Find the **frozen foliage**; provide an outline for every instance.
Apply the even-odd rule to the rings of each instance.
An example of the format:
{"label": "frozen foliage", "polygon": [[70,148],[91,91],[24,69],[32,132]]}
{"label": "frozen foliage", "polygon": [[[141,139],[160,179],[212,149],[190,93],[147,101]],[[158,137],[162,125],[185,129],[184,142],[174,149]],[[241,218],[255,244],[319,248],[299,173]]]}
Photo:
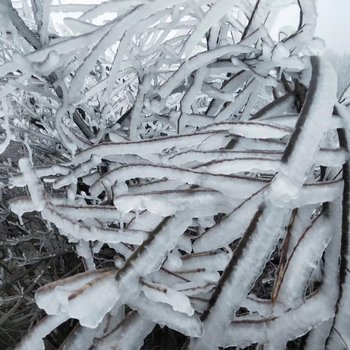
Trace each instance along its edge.
{"label": "frozen foliage", "polygon": [[[3,134],[0,151],[4,151],[12,140],[23,143],[28,152],[3,187],[27,189],[27,196],[12,198],[9,209],[20,218],[26,213],[37,211],[47,223],[74,244],[86,271],[45,285],[36,291],[35,301],[49,315],[23,339],[17,349],[42,349],[41,339],[67,319],[77,319],[79,324],[61,346],[65,349],[139,349],[155,325],[165,326],[186,336],[182,349],[199,350],[230,346],[239,348],[255,344],[256,348],[285,349],[287,342],[306,336],[306,348],[336,350],[350,347],[349,314],[350,292],[349,269],[349,154],[350,116],[342,90],[339,95],[336,72],[326,58],[321,56],[322,44],[313,34],[317,18],[314,1],[299,0],[300,22],[295,34],[274,39],[271,34],[272,16],[289,1],[251,0],[166,0],[108,1],[95,5],[60,5],[59,10],[83,13],[77,19],[66,18],[59,28],[52,25],[50,16],[58,9],[50,1],[14,2],[7,0],[0,7],[2,36],[0,76],[1,112]],[[103,269],[98,262],[98,255],[108,249],[113,255]],[[57,156],[45,161],[45,149]],[[101,24],[102,14],[108,15]]]}

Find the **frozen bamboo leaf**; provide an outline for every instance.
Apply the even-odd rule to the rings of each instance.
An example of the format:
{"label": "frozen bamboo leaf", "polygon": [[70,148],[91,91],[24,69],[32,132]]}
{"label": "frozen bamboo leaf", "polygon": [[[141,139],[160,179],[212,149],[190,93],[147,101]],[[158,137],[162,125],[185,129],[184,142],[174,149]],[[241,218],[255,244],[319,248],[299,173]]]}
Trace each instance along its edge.
{"label": "frozen bamboo leaf", "polygon": [[[231,78],[223,83],[222,87],[219,91],[223,97],[217,96],[210,102],[207,113],[209,115],[217,116],[217,115],[225,104],[225,99],[222,98],[225,97],[228,101],[232,100],[233,101],[235,97],[237,91],[245,82],[249,78],[250,78],[252,73],[249,71],[244,71],[242,70],[236,74]],[[203,91],[205,92],[205,85]]]}
{"label": "frozen bamboo leaf", "polygon": [[99,326],[94,329],[83,327],[78,324],[74,329],[72,333],[65,339],[64,343],[60,345],[60,350],[73,350],[77,348],[88,348],[92,346],[95,338],[101,336],[106,328],[110,320],[110,315],[106,315],[104,319],[99,325]]}
{"label": "frozen bamboo leaf", "polygon": [[146,280],[141,281],[142,286],[141,290],[147,298],[154,302],[159,303],[164,303],[170,305],[174,311],[187,314],[187,315],[192,316],[194,313],[194,311],[187,296],[173,289],[163,285],[153,283]]}
{"label": "frozen bamboo leaf", "polygon": [[161,325],[166,325],[170,328],[178,331],[186,335],[193,337],[200,337],[203,332],[202,325],[200,321],[197,317],[193,316],[189,316],[183,313],[177,312],[173,310],[171,306],[161,303],[156,303],[151,301],[144,296],[142,292],[138,297],[129,303],[131,307],[137,310],[140,314],[143,317]]}
{"label": "frozen bamboo leaf", "polygon": [[343,192],[344,184],[343,179],[334,181],[320,182],[304,185],[299,193],[297,198],[290,202],[290,207],[298,207],[326,202],[330,202],[340,198]]}
{"label": "frozen bamboo leaf", "polygon": [[116,328],[99,339],[95,339],[94,344],[94,349],[99,350],[103,350],[107,348],[112,348],[117,345],[119,350],[139,349],[142,345],[144,339],[154,326],[153,322],[143,318],[139,316],[136,311],[131,311],[120,324]]}
{"label": "frozen bamboo leaf", "polygon": [[64,23],[75,35],[84,34],[91,32],[97,29],[97,26],[91,23],[81,20],[74,18],[64,18]]}
{"label": "frozen bamboo leaf", "polygon": [[[137,177],[144,177],[161,178],[166,177],[170,179],[182,181],[188,183],[210,188],[228,196],[235,198],[246,198],[261,189],[266,183],[264,180],[240,176],[210,174],[203,172],[171,167],[155,165],[138,165],[134,165],[121,167],[110,172],[102,178],[106,180],[113,185],[117,180],[120,187],[118,188],[123,189],[122,181],[125,181]],[[97,195],[103,191],[103,186],[99,180],[93,184],[90,190],[92,194]]]}
{"label": "frozen bamboo leaf", "polygon": [[204,268],[199,268],[197,269],[191,269],[187,270],[183,269],[176,271],[176,274],[184,278],[193,282],[197,282],[203,284],[203,283],[208,284],[215,283],[219,281],[220,275],[217,271],[208,270]]}
{"label": "frozen bamboo leaf", "polygon": [[254,120],[263,120],[268,117],[273,115],[282,114],[287,110],[287,112],[292,104],[293,104],[294,98],[293,94],[289,93],[288,93],[276,99],[268,104],[262,108],[257,112],[249,119]]}
{"label": "frozen bamboo leaf", "polygon": [[231,133],[243,137],[250,138],[254,138],[267,139],[274,138],[278,139],[290,134],[291,129],[284,127],[271,125],[262,123],[252,122],[227,122],[225,123],[220,123],[212,124],[202,129],[207,130],[217,131],[222,130],[227,130]]}
{"label": "frozen bamboo leaf", "polygon": [[314,32],[316,28],[317,12],[315,3],[305,0],[300,0],[298,3],[300,9],[301,15],[301,19],[298,30],[295,34],[285,39],[284,42],[287,48],[291,49],[292,48],[297,52],[303,49],[306,44],[311,40],[314,35]]}
{"label": "frozen bamboo leaf", "polygon": [[193,217],[214,215],[220,212],[224,213],[229,211],[233,204],[232,201],[227,200],[223,195],[218,192],[209,190],[177,190],[173,191],[166,191],[137,194],[130,194],[119,196],[114,199],[114,204],[121,212],[125,213],[134,209],[141,210],[147,209],[151,213],[163,216],[167,216],[175,214],[176,212],[187,211],[191,210]]}
{"label": "frozen bamboo leaf", "polygon": [[44,350],[45,348],[44,343],[42,339],[62,323],[66,321],[68,318],[66,314],[62,313],[63,314],[52,316],[47,316],[36,324],[32,330],[23,338],[21,342],[17,345],[16,350]]}
{"label": "frozen bamboo leaf", "polygon": [[[309,330],[326,321],[332,317],[332,307],[327,301],[325,294],[320,294],[310,298],[298,309],[288,311],[278,317],[272,317],[266,320],[247,321],[233,321],[227,331],[226,339],[220,340],[220,345],[224,347],[233,346],[245,347],[254,343],[267,344],[274,347],[284,348],[288,340],[291,340],[308,332]],[[315,315],[315,309],[319,310]],[[283,335],[281,340],[279,335]]]}
{"label": "frozen bamboo leaf", "polygon": [[[115,277],[116,271],[108,271],[106,272],[97,272],[87,275],[82,275],[80,279],[62,281],[59,285],[55,284],[45,286],[36,292],[36,301],[39,307],[44,309],[47,313],[52,315],[59,314],[65,314],[72,318],[77,318],[81,325],[91,328],[96,328],[104,317],[106,313],[110,311],[119,298],[119,294]],[[94,302],[94,298],[102,292],[105,297],[98,303]],[[83,307],[86,303],[90,305],[90,308]]]}
{"label": "frozen bamboo leaf", "polygon": [[213,50],[201,53],[195,56],[188,60],[188,62],[182,64],[182,65],[166,83],[162,85],[158,92],[161,98],[165,98],[170,95],[175,88],[184,80],[184,76],[191,73],[196,70],[203,66],[205,66],[219,58],[228,55],[253,54],[257,51],[249,46],[239,45],[227,45]]}
{"label": "frozen bamboo leaf", "polygon": [[159,151],[174,147],[180,148],[185,147],[200,145],[208,139],[215,139],[222,140],[225,136],[226,132],[202,132],[204,133],[199,133],[187,135],[173,136],[142,141],[121,143],[111,143],[98,145],[90,148],[78,154],[75,158],[75,163],[81,163],[87,161],[93,154],[98,155],[101,159],[112,155],[125,154],[136,154],[140,156],[150,154],[157,154]]}
{"label": "frozen bamboo leaf", "polygon": [[219,223],[209,229],[193,243],[193,248],[195,252],[200,252],[207,251],[227,246],[232,242],[242,236],[250,224],[252,218],[261,204],[261,195],[256,194],[245,200],[230,213]]}
{"label": "frozen bamboo leaf", "polygon": [[[162,163],[178,166],[182,166],[191,167],[216,160],[216,161],[223,160],[237,160],[246,158],[259,159],[265,159],[280,160],[283,153],[282,151],[271,151],[255,149],[251,150],[243,151],[207,151],[203,152],[199,151],[193,151],[179,152],[176,154],[164,159]],[[321,148],[315,160],[315,165],[332,166],[339,166],[345,163],[348,158],[347,152],[342,148]]]}
{"label": "frozen bamboo leaf", "polygon": [[242,172],[259,172],[274,173],[278,172],[280,166],[280,162],[276,159],[260,158],[243,158],[235,160],[228,160],[214,161],[197,166],[192,168],[201,171],[206,171],[212,174],[232,174]]}
{"label": "frozen bamboo leaf", "polygon": [[[296,246],[293,249],[288,259],[282,279],[282,283],[279,290],[279,296],[278,300],[291,307],[294,307],[303,302],[304,294],[313,270],[315,269],[322,256],[323,252],[327,246],[333,234],[337,234],[332,232],[332,219],[325,214],[324,214],[318,218],[299,239]],[[334,216],[335,212],[327,214]],[[313,238],[317,236],[317,240]],[[301,275],[301,270],[304,273]]]}
{"label": "frozen bamboo leaf", "polygon": [[[199,339],[190,343],[189,349],[213,348],[221,344],[222,330],[228,326],[235,311],[237,310],[260,273],[262,266],[268,258],[270,253],[282,232],[288,210],[273,208],[267,208],[256,212],[248,228],[235,251],[231,260],[220,279],[219,283],[210,300],[209,306],[202,316],[201,319],[204,325],[204,335]],[[269,239],[265,238],[269,235]]]}
{"label": "frozen bamboo leaf", "polygon": [[[185,57],[189,58],[195,46],[201,39],[204,34],[217,22],[221,20],[221,18],[225,16],[232,7],[236,4],[229,0],[220,0],[213,5],[208,12],[206,12],[205,16],[197,26],[191,35],[189,39],[183,49]],[[234,1],[239,4],[241,1]]]}
{"label": "frozen bamboo leaf", "polygon": [[119,221],[121,214],[114,206],[91,206],[93,205],[86,206],[56,205],[55,210],[62,215],[76,221],[80,220],[84,220],[92,217],[102,221]]}
{"label": "frozen bamboo leaf", "polygon": [[281,158],[282,152],[277,151],[275,152],[271,152],[255,150],[239,151],[223,151],[225,150],[217,151],[203,151],[189,150],[191,151],[179,152],[164,159],[164,164],[169,164],[177,166],[188,167],[200,166],[204,163],[208,163],[212,161],[227,160],[237,160],[247,158],[273,159],[277,159],[277,160]]}
{"label": "frozen bamboo leaf", "polygon": [[[159,269],[169,251],[175,247],[178,238],[182,235],[189,225],[191,221],[191,217],[182,212],[174,216],[165,218],[161,222],[149,236],[145,242],[135,250],[121,270],[118,272],[117,280],[126,280],[122,282],[127,284],[127,281],[135,281],[141,276],[145,276],[150,273]],[[138,290],[132,291],[137,294]],[[131,290],[128,291],[132,294]]]}
{"label": "frozen bamboo leaf", "polygon": [[230,259],[230,255],[222,251],[215,251],[213,252],[203,253],[191,254],[185,255],[181,257],[182,262],[182,266],[177,270],[188,269],[192,269],[205,268],[208,270],[219,271],[223,271]]}
{"label": "frozen bamboo leaf", "polygon": [[[281,115],[277,115],[264,117],[259,118],[259,122],[261,121],[264,123],[269,123],[275,125],[279,125],[289,127],[295,127],[295,125],[297,121],[299,115],[297,114],[285,114]],[[329,129],[334,129],[341,128],[343,124],[342,123],[342,119],[338,116],[333,116],[329,125]]]}
{"label": "frozen bamboo leaf", "polygon": [[242,321],[237,320],[232,322],[226,333],[227,338],[220,343],[221,346],[246,346],[256,342],[276,347],[285,347],[288,340],[293,339],[306,333],[311,329],[319,325],[333,317],[337,291],[334,287],[334,283],[337,278],[337,269],[338,271],[337,260],[333,258],[339,253],[339,238],[335,237],[327,248],[325,256],[325,274],[324,283],[319,291],[310,297],[299,307],[295,309],[287,309],[282,313],[276,317],[270,317],[265,319],[248,321],[249,319]]}
{"label": "frozen bamboo leaf", "polygon": [[[330,123],[336,98],[336,91],[337,83],[335,71],[327,61],[321,58],[313,57],[311,59],[313,69],[311,84],[305,102],[294,131],[289,141],[282,160],[284,164],[280,172],[274,179],[272,187],[272,194],[276,200],[280,200],[285,201],[286,199],[279,198],[279,193],[288,187],[288,197],[292,198],[296,196],[302,184],[305,180],[311,167],[326,131]],[[303,150],[308,149],[307,155]]]}
{"label": "frozen bamboo leaf", "polygon": [[243,39],[255,31],[262,26],[264,26],[269,13],[271,10],[271,5],[272,5],[271,1],[267,0],[258,0],[260,1],[256,1],[255,6],[250,16],[249,21],[245,28],[244,27],[244,31],[242,34],[242,39]]}
{"label": "frozen bamboo leaf", "polygon": [[[338,296],[335,307],[335,315],[329,336],[326,342],[326,349],[345,346],[347,349],[350,345],[350,336],[346,326],[350,318],[349,309],[349,296],[350,292],[349,273],[349,211],[350,193],[349,174],[350,176],[349,161],[342,168],[344,179],[344,188],[342,198],[341,239],[340,252],[339,280],[338,281]],[[350,138],[349,132],[348,115],[342,105],[337,105],[337,109],[344,120],[345,129],[338,132],[341,146],[349,150],[349,142]]]}
{"label": "frozen bamboo leaf", "polygon": [[306,350],[316,350],[324,348],[328,335],[329,335],[332,324],[332,319],[329,319],[321,324],[317,327],[313,328],[309,333],[307,339],[305,347]]}
{"label": "frozen bamboo leaf", "polygon": [[249,82],[245,88],[240,93],[236,95],[233,101],[231,102],[218,113],[215,119],[216,122],[224,122],[231,119],[236,117],[240,112],[243,108],[246,108],[250,98],[255,88],[255,80],[254,78],[249,81]]}

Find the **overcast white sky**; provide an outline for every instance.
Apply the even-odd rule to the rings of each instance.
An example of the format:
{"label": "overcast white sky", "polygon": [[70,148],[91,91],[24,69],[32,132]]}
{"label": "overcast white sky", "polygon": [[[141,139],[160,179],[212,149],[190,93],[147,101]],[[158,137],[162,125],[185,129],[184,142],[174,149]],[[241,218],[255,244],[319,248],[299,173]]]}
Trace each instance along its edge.
{"label": "overcast white sky", "polygon": [[337,53],[350,52],[350,20],[349,16],[350,12],[350,0],[318,0],[318,24],[316,32],[316,35],[322,38],[326,41],[328,48],[337,52]]}

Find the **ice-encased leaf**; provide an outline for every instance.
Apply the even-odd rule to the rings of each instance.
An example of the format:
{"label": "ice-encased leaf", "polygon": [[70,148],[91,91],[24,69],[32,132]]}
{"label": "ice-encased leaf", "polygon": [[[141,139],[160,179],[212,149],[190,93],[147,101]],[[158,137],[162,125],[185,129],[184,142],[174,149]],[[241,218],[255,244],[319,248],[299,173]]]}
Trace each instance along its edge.
{"label": "ice-encased leaf", "polygon": [[260,122],[228,122],[224,123],[220,123],[209,125],[202,130],[219,131],[226,130],[232,134],[248,138],[271,139],[278,139],[290,134],[291,130],[286,127],[278,126]]}
{"label": "ice-encased leaf", "polygon": [[154,302],[158,302],[167,304],[171,306],[174,311],[184,313],[190,316],[194,315],[194,311],[187,296],[170,288],[166,286],[157,284],[144,280],[141,289],[146,297]]}
{"label": "ice-encased leaf", "polygon": [[193,337],[199,337],[203,334],[203,330],[202,325],[199,319],[195,316],[188,316],[187,314],[174,311],[171,306],[163,303],[156,303],[150,300],[143,295],[141,292],[138,297],[129,303],[130,307],[135,309],[139,312],[141,316],[161,325],[165,325],[172,329],[176,330],[186,335]]}
{"label": "ice-encased leaf", "polygon": [[44,337],[61,324],[69,318],[66,314],[62,313],[58,315],[47,316],[36,324],[34,328],[26,335],[16,347],[16,350],[44,350],[45,346],[43,340]]}
{"label": "ice-encased leaf", "polygon": [[288,341],[307,333],[311,329],[320,325],[332,318],[334,314],[334,308],[337,293],[335,285],[338,271],[338,263],[335,257],[339,252],[339,237],[334,236],[327,248],[325,254],[325,277],[322,286],[318,292],[311,296],[300,306],[294,309],[287,309],[282,313],[275,317],[268,317],[264,319],[251,319],[250,315],[245,320],[232,322],[230,326],[226,331],[226,336],[220,341],[220,345],[225,347],[230,346],[245,346],[257,342],[264,344],[269,343],[275,346],[284,347]]}
{"label": "ice-encased leaf", "polygon": [[[112,171],[106,174],[103,178],[109,181],[109,183],[114,184],[118,181],[118,184],[121,184],[119,188],[115,186],[115,191],[120,188],[120,192],[125,192],[121,183],[132,178],[139,177],[161,178],[166,177],[170,179],[182,181],[183,182],[210,188],[234,198],[247,198],[262,188],[266,183],[266,181],[260,179],[248,177],[231,175],[209,174],[205,172],[191,170],[179,168],[156,165],[133,164],[135,165],[123,166]],[[103,191],[103,186],[99,180],[92,185],[90,190],[92,194],[97,195]]]}
{"label": "ice-encased leaf", "polygon": [[[49,285],[36,292],[36,301],[39,307],[43,309],[49,314],[64,314],[72,318],[78,319],[81,325],[90,328],[96,328],[103,319],[107,312],[111,311],[120,296],[115,277],[117,273],[114,271],[100,273],[96,272],[80,278],[75,285],[71,283],[72,280],[63,281],[58,285]],[[98,298],[99,295],[103,295],[103,298]],[[88,309],[85,305],[89,305]]]}
{"label": "ice-encased leaf", "polygon": [[99,350],[103,350],[109,348],[113,348],[117,344],[119,350],[139,349],[142,345],[144,339],[154,326],[153,322],[143,318],[139,316],[136,311],[130,311],[121,323],[113,330],[101,338],[95,339],[94,344],[94,349]]}
{"label": "ice-encased leaf", "polygon": [[262,201],[261,196],[257,194],[244,201],[230,213],[219,223],[210,228],[194,242],[193,246],[194,252],[202,252],[224,247],[242,236],[248,227],[254,214],[258,209]]}
{"label": "ice-encased leaf", "polygon": [[229,325],[231,317],[245,297],[255,281],[261,270],[261,266],[265,263],[283,230],[288,210],[273,207],[268,209],[258,210],[253,217],[231,260],[220,279],[219,284],[220,288],[216,288],[210,300],[209,306],[202,316],[202,320],[204,324],[204,335],[199,339],[192,342],[191,349],[213,348],[221,344],[222,336],[221,329],[225,329]]}
{"label": "ice-encased leaf", "polygon": [[[307,229],[294,247],[288,259],[285,272],[284,270],[282,283],[279,290],[279,301],[291,307],[297,306],[303,302],[304,293],[310,279],[312,271],[316,268],[326,247],[334,234],[332,226],[333,220],[326,214],[316,219],[312,224],[312,226]],[[327,214],[334,216],[335,212]]]}
{"label": "ice-encased leaf", "polygon": [[186,147],[200,145],[207,142],[211,142],[216,139],[219,141],[225,138],[225,132],[207,131],[198,133],[185,135],[172,136],[147,140],[121,143],[112,143],[102,144],[91,147],[86,150],[79,153],[75,158],[75,163],[82,163],[88,160],[92,155],[96,155],[101,158],[105,158],[109,156],[116,155],[132,154],[141,156],[151,154],[156,154],[165,149],[170,149],[173,147],[180,149]]}
{"label": "ice-encased leaf", "polygon": [[221,193],[209,190],[176,190],[172,191],[164,191],[136,194],[130,194],[119,196],[114,199],[114,204],[121,212],[126,213],[132,210],[143,210],[145,209],[151,213],[159,215],[163,217],[173,215],[178,212],[191,210],[193,217],[196,217],[214,215],[220,212],[228,212],[234,203],[232,201],[228,201]]}
{"label": "ice-encased leaf", "polygon": [[[312,57],[312,78],[305,102],[296,125],[295,130],[292,134],[282,158],[283,166],[280,171],[274,179],[272,185],[272,195],[275,201],[284,201],[288,198],[281,198],[280,193],[287,194],[286,189],[289,189],[288,194],[289,200],[296,197],[310,170],[322,140],[329,126],[336,98],[336,93],[337,81],[335,72],[332,66],[324,59],[317,57]],[[309,149],[306,154],[305,149]]]}

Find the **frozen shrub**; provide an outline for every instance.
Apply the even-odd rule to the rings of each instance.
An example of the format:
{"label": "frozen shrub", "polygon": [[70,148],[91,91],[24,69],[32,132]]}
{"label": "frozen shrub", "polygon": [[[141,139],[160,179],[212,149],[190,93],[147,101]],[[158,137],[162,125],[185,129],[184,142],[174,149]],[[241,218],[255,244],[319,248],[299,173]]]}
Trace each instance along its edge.
{"label": "frozen shrub", "polygon": [[[250,1],[164,0],[108,1],[85,9],[78,19],[64,18],[64,38],[49,24],[50,2],[33,0],[31,7],[20,5],[17,12],[8,0],[0,9],[7,19],[3,32],[22,43],[7,50],[0,71],[5,148],[10,139],[18,139],[16,124],[25,122],[24,141],[31,157],[19,160],[19,171],[9,177],[9,188],[27,186],[28,196],[11,200],[10,210],[19,216],[34,211],[76,246],[77,253],[84,261],[85,272],[49,283],[36,291],[36,302],[47,314],[18,345],[18,349],[43,349],[42,338],[68,319],[77,319],[79,324],[61,346],[66,349],[139,349],[157,323],[186,336],[182,349],[214,349],[231,346],[240,348],[252,345],[281,350],[290,341],[304,336],[307,349],[342,349],[350,343],[349,322],[348,237],[349,193],[348,142],[349,118],[346,105],[337,100],[337,77],[332,65],[321,55],[322,41],[313,37],[317,18],[314,1],[299,0],[300,23],[293,34],[275,39],[271,33],[273,18],[284,2],[265,0]],[[40,141],[54,144],[63,159],[42,164],[34,157]],[[26,130],[32,114],[43,138]],[[109,264],[102,268],[98,263],[99,253],[110,251]],[[22,99],[31,102],[33,106],[23,105]]]}

